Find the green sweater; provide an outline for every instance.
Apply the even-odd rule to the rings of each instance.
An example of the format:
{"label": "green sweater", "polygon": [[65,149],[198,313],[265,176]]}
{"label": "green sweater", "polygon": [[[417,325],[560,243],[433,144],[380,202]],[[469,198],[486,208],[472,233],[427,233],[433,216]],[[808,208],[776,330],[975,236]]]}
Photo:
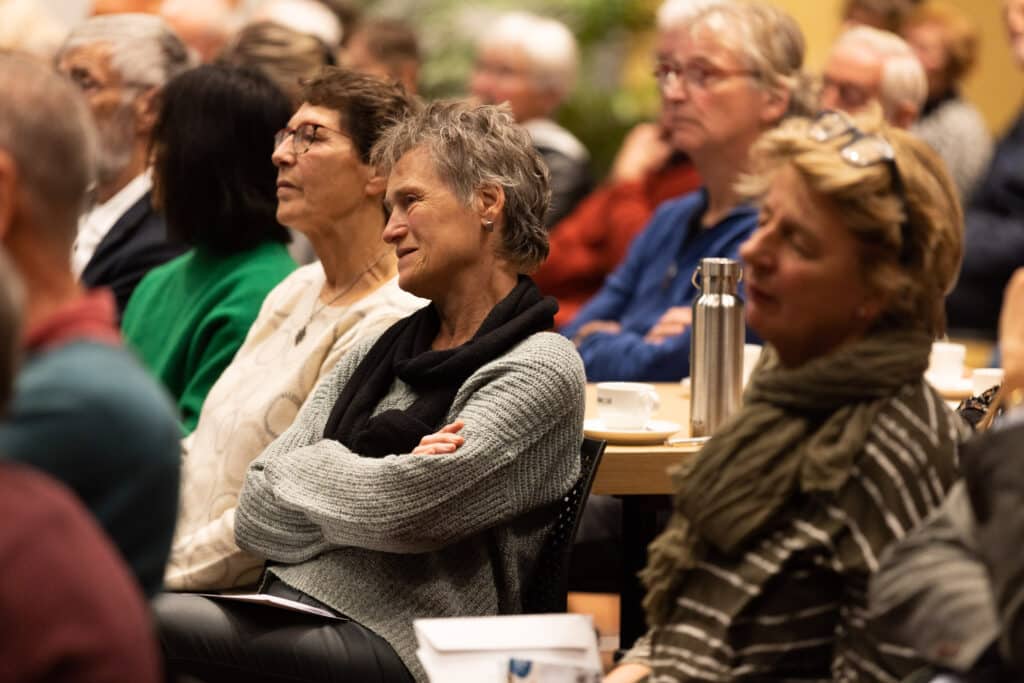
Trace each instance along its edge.
{"label": "green sweater", "polygon": [[296,267],[284,245],[276,243],[264,243],[254,249],[225,257],[197,248],[149,272],[137,287],[124,312],[122,330],[126,342],[138,352],[145,365],[161,380],[177,401],[184,431],[189,434],[194,428],[207,393],[242,344],[267,294]]}
{"label": "green sweater", "polygon": [[[397,455],[380,458],[359,457],[339,442],[323,438],[324,426],[338,395],[376,339],[349,353],[306,401],[292,426],[252,463],[245,479],[236,516],[236,539],[241,547],[274,562],[271,571],[282,580],[373,630],[390,643],[419,682],[427,679],[415,656],[416,644],[412,623],[415,618],[507,614],[522,612],[522,588],[532,579],[533,565],[555,519],[546,506],[564,495],[579,476],[585,381],[582,362],[571,342],[559,335],[544,332],[532,335],[502,356],[482,366],[461,386],[443,423],[464,420],[464,444],[453,454],[429,456]],[[417,396],[398,379],[374,411],[407,408]]]}

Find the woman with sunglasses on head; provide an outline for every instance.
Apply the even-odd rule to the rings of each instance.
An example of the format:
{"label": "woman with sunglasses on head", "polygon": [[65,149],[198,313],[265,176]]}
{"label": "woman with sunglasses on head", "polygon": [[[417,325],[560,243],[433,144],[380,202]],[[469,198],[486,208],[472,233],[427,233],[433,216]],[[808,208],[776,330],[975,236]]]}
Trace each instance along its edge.
{"label": "woman with sunglasses on head", "polygon": [[398,288],[395,251],[380,239],[386,222],[383,201],[386,180],[369,163],[369,151],[386,129],[414,109],[412,102],[399,88],[344,69],[328,68],[302,86],[302,104],[281,130],[262,141],[267,163],[276,165],[276,220],[308,237],[320,260],[296,270],[268,295],[241,348],[212,387],[198,417],[197,429],[183,440],[182,499],[165,585],[172,590],[204,590],[250,584],[257,581],[263,562],[238,548],[234,540],[234,520],[238,495],[249,463],[290,425],[313,388],[356,344],[424,305],[424,301]]}
{"label": "woman with sunglasses on head", "polygon": [[690,307],[699,292],[690,277],[702,257],[736,257],[738,248],[756,225],[756,211],[734,191],[735,180],[747,165],[749,150],[758,137],[789,114],[809,113],[811,93],[803,86],[804,39],[799,27],[789,14],[766,4],[722,2],[702,10],[674,33],[671,49],[660,55],[656,72],[672,146],[689,155],[704,185],[700,190],[663,203],[631,245],[625,261],[609,276],[604,285],[562,332],[577,344],[590,380],[677,381],[689,373]]}
{"label": "woman with sunglasses on head", "polygon": [[764,137],[754,149],[752,172],[740,183],[743,193],[760,198],[760,224],[740,251],[747,281],[747,322],[767,343],[766,352],[748,387],[743,408],[712,437],[689,470],[675,473],[676,510],[665,532],[652,544],[644,577],[649,631],[608,681],[669,680],[692,681],[826,679],[844,681],[894,681],[917,667],[911,652],[890,647],[866,626],[867,583],[884,548],[910,531],[940,505],[957,474],[956,452],[960,423],[924,379],[932,339],[944,332],[943,298],[955,279],[961,256],[962,217],[955,188],[937,154],[907,133],[876,123],[857,128],[845,115],[827,111],[814,120],[794,119]]}

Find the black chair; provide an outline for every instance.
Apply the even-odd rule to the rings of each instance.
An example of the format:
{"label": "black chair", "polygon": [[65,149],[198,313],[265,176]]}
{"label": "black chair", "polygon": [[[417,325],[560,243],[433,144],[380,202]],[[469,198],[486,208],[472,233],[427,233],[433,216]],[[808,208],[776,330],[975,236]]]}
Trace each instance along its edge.
{"label": "black chair", "polygon": [[566,612],[570,553],[577,532],[584,507],[606,446],[606,441],[584,438],[581,450],[581,463],[580,474],[575,484],[557,504],[557,518],[535,566],[532,580],[524,591],[523,604],[525,614]]}

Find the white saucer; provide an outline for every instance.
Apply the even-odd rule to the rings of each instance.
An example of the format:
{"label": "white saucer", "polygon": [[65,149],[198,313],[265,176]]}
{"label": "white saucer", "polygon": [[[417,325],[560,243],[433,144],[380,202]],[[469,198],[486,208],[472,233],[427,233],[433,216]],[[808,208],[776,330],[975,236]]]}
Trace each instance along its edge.
{"label": "white saucer", "polygon": [[610,443],[629,445],[647,445],[664,443],[668,437],[682,430],[682,425],[674,422],[661,420],[650,420],[645,429],[614,429],[607,427],[600,418],[593,418],[584,420],[584,432],[587,437],[606,440]]}
{"label": "white saucer", "polygon": [[925,373],[925,378],[936,390],[944,399],[955,400],[961,400],[970,397],[973,393],[973,383],[971,378],[953,378],[936,375],[929,373]]}

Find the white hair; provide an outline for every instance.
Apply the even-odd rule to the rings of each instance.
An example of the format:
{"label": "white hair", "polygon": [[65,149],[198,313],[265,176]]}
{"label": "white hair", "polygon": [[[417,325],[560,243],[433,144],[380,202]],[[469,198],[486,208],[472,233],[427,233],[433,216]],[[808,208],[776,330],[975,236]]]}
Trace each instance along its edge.
{"label": "white hair", "polygon": [[67,30],[45,9],[37,5],[35,0],[0,0],[0,48],[25,51],[38,57],[48,59],[52,57],[66,36]]}
{"label": "white hair", "polygon": [[250,22],[263,21],[270,21],[286,27],[296,32],[314,36],[330,49],[335,50],[340,46],[343,35],[343,28],[337,16],[323,4],[310,0],[270,0],[259,6],[250,18]]}
{"label": "white hair", "polygon": [[577,44],[573,35],[563,23],[554,19],[523,12],[514,12],[501,15],[478,44],[478,47],[497,45],[516,47],[523,50],[530,65],[532,78],[540,87],[554,90],[561,99],[567,96],[574,86],[579,59]]}
{"label": "white hair", "polygon": [[656,25],[658,30],[662,31],[671,30],[688,23],[698,14],[710,7],[728,2],[730,0],[665,0],[658,9],[656,17]]}
{"label": "white hair", "polygon": [[154,15],[134,13],[94,16],[74,27],[58,53],[58,61],[63,54],[91,44],[104,43],[110,45],[110,63],[125,82],[142,86],[162,88],[167,82],[193,65],[190,54],[182,41],[164,20]]}
{"label": "white hair", "polygon": [[926,100],[928,87],[924,69],[911,47],[902,38],[890,32],[862,25],[847,29],[837,40],[834,49],[851,48],[872,53],[882,61],[882,75],[879,93],[880,104],[888,117],[902,104],[908,104],[913,106],[916,112],[920,112]]}

